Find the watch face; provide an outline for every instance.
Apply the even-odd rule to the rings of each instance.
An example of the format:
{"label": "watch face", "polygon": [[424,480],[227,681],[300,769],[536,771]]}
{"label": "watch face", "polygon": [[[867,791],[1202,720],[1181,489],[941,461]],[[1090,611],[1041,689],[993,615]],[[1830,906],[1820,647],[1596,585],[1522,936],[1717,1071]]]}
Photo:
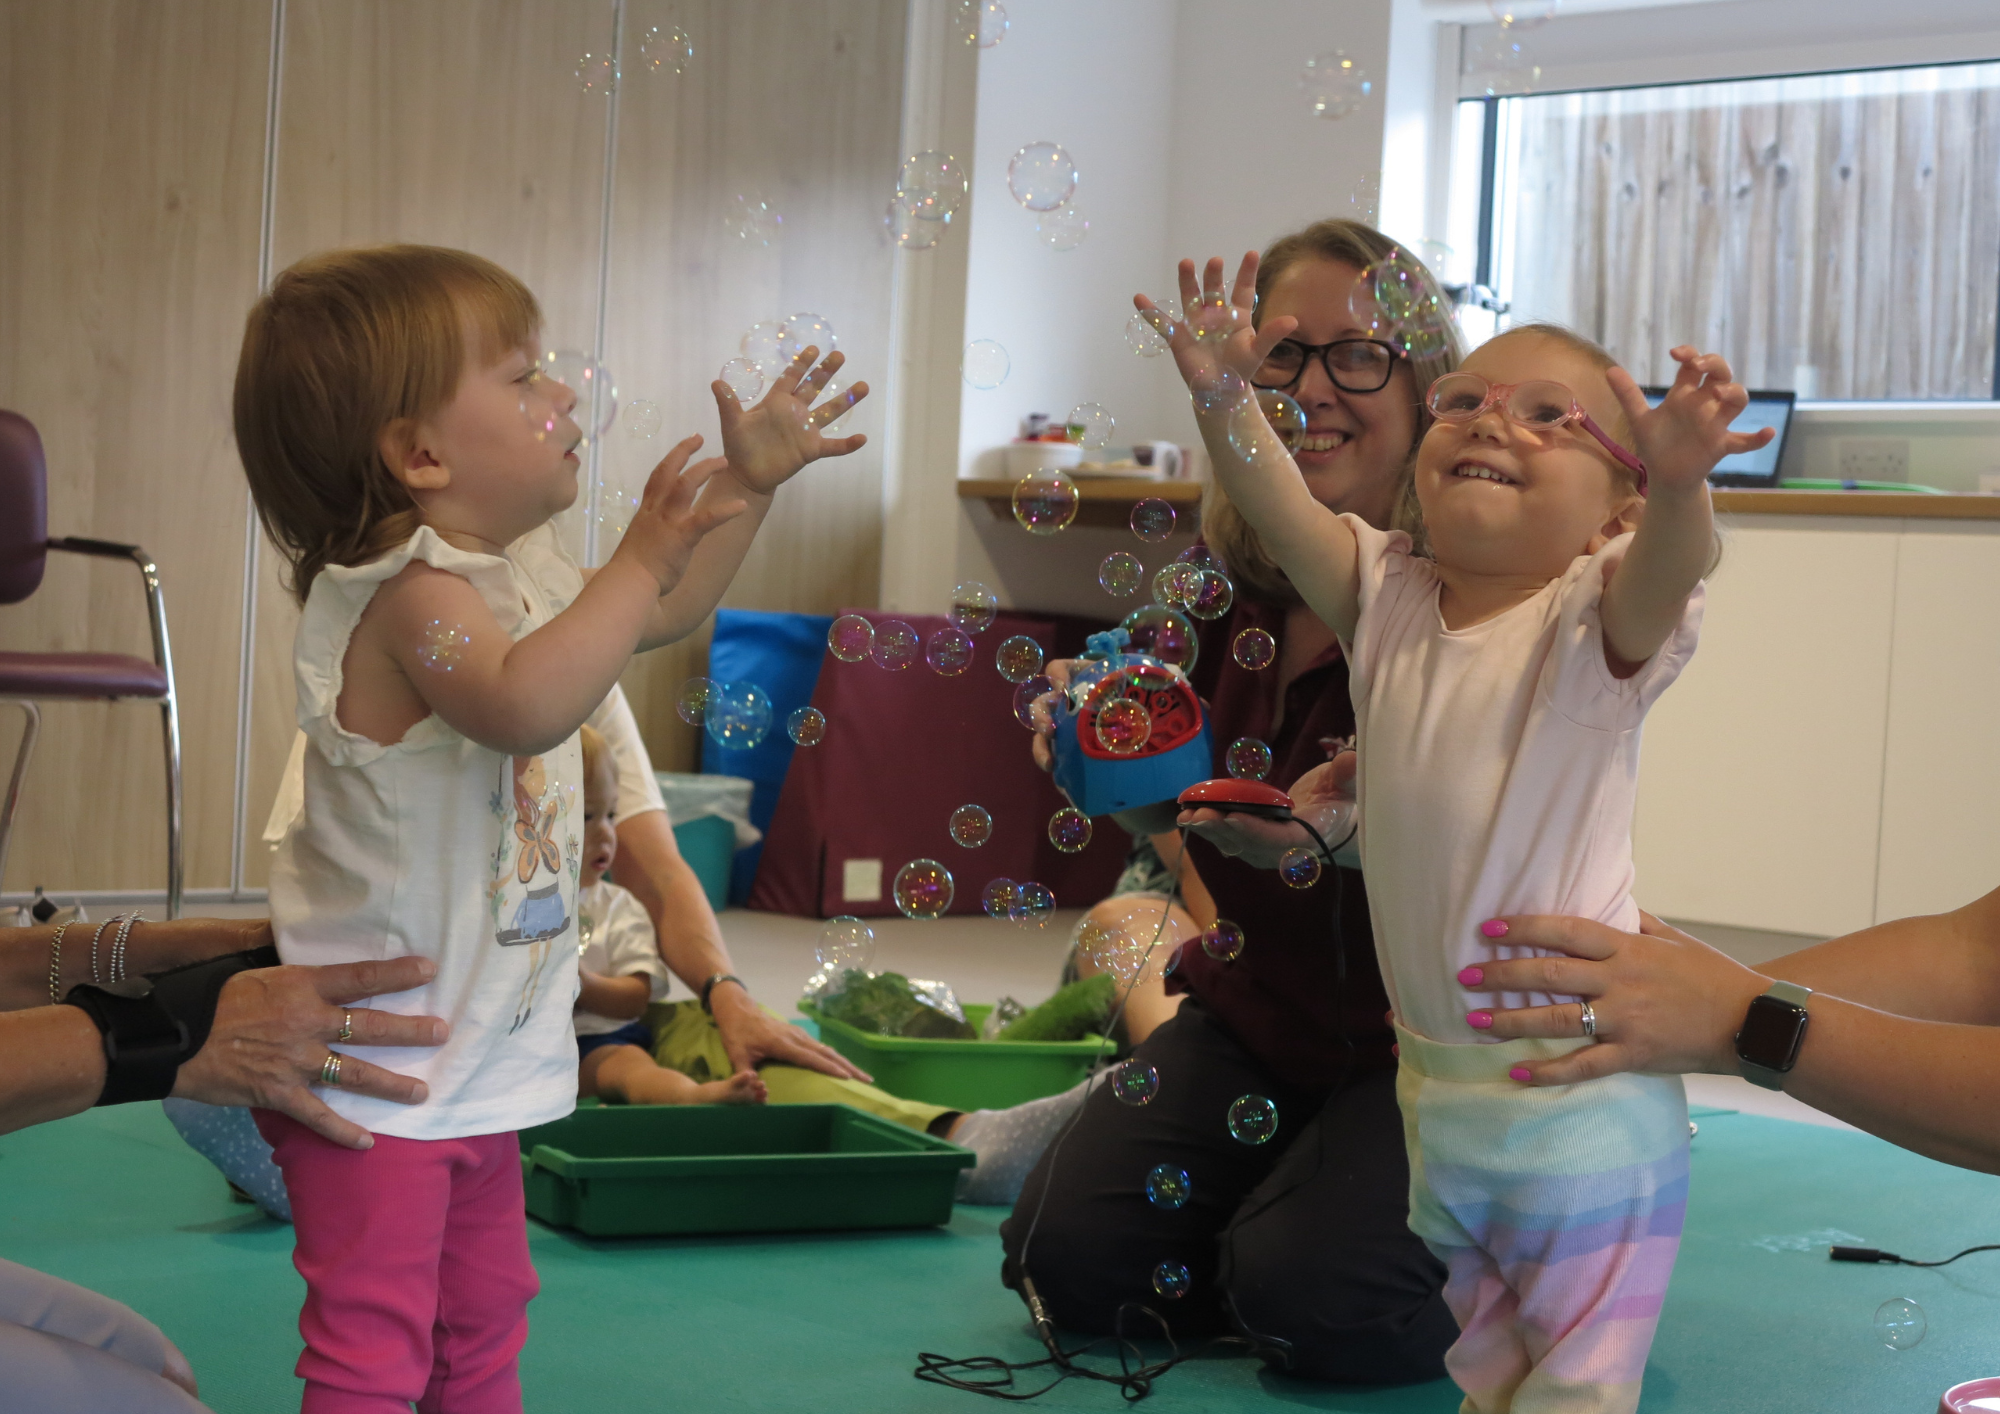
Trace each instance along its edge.
{"label": "watch face", "polygon": [[1752,1002],[1737,1040],[1737,1052],[1743,1060],[1775,1070],[1788,1070],[1795,1060],[1807,1013],[1805,1008],[1768,996],[1760,996]]}

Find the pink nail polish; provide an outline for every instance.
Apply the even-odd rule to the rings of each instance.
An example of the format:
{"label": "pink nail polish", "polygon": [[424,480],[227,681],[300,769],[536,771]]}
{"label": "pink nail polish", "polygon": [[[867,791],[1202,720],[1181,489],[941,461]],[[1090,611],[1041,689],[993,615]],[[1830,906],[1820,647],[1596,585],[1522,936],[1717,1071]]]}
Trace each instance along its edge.
{"label": "pink nail polish", "polygon": [[1487,938],[1499,938],[1507,935],[1509,931],[1509,926],[1503,919],[1491,919],[1481,925],[1480,932]]}
{"label": "pink nail polish", "polygon": [[1509,1070],[1509,1078],[1519,1082],[1525,1082],[1531,1080],[1531,1072],[1526,1066],[1517,1066]]}
{"label": "pink nail polish", "polygon": [[1475,1029],[1490,1029],[1493,1023],[1493,1013],[1489,1010],[1480,1009],[1469,1012],[1466,1018],[1468,1024]]}
{"label": "pink nail polish", "polygon": [[1483,982],[1483,969],[1477,965],[1464,968],[1457,975],[1457,980],[1462,984],[1468,986],[1475,986]]}

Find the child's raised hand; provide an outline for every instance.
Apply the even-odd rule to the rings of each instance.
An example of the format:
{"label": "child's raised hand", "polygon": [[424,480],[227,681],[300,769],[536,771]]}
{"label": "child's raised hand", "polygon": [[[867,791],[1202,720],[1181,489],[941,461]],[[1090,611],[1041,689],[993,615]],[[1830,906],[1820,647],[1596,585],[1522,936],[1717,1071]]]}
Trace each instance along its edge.
{"label": "child's raised hand", "polygon": [[867,395],[869,385],[860,382],[815,409],[811,405],[845,361],[845,355],[835,351],[814,368],[817,348],[807,347],[780,373],[763,399],[745,410],[727,384],[719,380],[712,385],[721,421],[724,458],[732,474],[745,488],[760,494],[769,494],[808,463],[823,457],[848,455],[866,445],[865,433],[836,439],[823,436],[821,430]]}
{"label": "child's raised hand", "polygon": [[1728,427],[1748,404],[1748,391],[1734,380],[1728,361],[1719,354],[1703,354],[1686,344],[1670,350],[1681,369],[1659,408],[1650,407],[1632,376],[1620,367],[1609,370],[1608,380],[1632,424],[1638,454],[1646,465],[1651,486],[1688,490],[1700,486],[1723,457],[1761,448],[1776,435],[1768,426],[1751,433],[1732,433]]}
{"label": "child's raised hand", "polygon": [[716,473],[732,467],[722,458],[710,458],[688,466],[688,460],[704,440],[697,435],[688,437],[671,449],[651,474],[638,507],[612,558],[630,557],[654,576],[662,596],[672,590],[684,575],[696,547],[709,532],[745,511],[746,505],[740,498],[717,503],[699,493]]}
{"label": "child's raised hand", "polygon": [[[1233,286],[1224,293],[1224,262],[1218,257],[1209,258],[1198,283],[1193,260],[1181,260],[1178,274],[1184,318],[1176,324],[1144,294],[1135,296],[1134,305],[1158,332],[1165,333],[1181,377],[1199,394],[1218,390],[1227,372],[1247,382],[1275,345],[1294,331],[1297,321],[1287,316],[1269,321],[1260,329],[1252,327],[1259,256],[1254,251],[1244,255]],[[1205,411],[1233,407],[1237,399],[1224,396]]]}

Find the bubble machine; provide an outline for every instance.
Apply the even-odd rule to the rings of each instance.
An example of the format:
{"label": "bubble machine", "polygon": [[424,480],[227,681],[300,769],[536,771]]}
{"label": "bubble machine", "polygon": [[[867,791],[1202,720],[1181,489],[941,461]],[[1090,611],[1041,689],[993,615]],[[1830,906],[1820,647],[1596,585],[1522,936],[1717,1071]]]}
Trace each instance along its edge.
{"label": "bubble machine", "polygon": [[[1111,814],[1174,799],[1187,787],[1211,777],[1214,766],[1210,731],[1198,696],[1181,671],[1157,659],[1113,650],[1082,667],[1055,705],[1055,783],[1088,816]],[[1094,651],[1112,647],[1096,640],[1091,640]]]}

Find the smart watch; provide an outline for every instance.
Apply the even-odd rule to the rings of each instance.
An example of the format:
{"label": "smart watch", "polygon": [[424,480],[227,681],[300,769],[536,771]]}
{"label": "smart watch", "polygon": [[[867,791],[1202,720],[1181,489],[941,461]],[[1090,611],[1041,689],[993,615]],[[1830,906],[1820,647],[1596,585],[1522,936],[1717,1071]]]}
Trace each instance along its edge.
{"label": "smart watch", "polygon": [[1813,989],[1779,980],[1751,1002],[1734,1043],[1742,1077],[1770,1090],[1782,1090],[1785,1076],[1794,1068],[1810,1021],[1806,1004]]}

